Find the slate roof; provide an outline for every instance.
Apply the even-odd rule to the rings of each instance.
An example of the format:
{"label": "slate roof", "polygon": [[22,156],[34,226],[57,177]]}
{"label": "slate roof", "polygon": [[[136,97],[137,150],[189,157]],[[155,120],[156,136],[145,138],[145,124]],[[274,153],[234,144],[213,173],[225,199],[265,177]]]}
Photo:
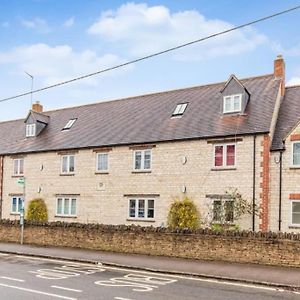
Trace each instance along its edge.
{"label": "slate roof", "polygon": [[280,108],[272,145],[271,150],[279,150],[284,149],[283,141],[286,137],[292,130],[300,121],[300,86],[294,86],[292,87],[286,87],[285,95]]}
{"label": "slate roof", "polygon": [[[0,123],[0,154],[9,154],[85,148],[93,147],[149,143],[167,141],[238,135],[269,132],[273,112],[280,81],[274,79],[273,74],[255,77],[240,80],[251,95],[245,114],[240,116],[223,116],[221,113],[222,97],[220,92],[224,86],[225,82],[135,97],[45,112],[49,119],[48,125],[37,137],[25,139],[25,127],[24,120],[9,121]],[[170,118],[177,104],[188,102],[186,110],[181,118]],[[60,131],[71,118],[78,118],[71,129],[67,131]]]}

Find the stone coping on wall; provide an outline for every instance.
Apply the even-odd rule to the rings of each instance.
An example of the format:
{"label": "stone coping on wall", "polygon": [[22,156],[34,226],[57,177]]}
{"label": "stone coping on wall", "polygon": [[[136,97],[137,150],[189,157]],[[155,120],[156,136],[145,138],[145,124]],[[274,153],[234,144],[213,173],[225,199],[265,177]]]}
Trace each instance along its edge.
{"label": "stone coping on wall", "polygon": [[[300,241],[300,233],[286,232],[262,232],[244,231],[246,230],[240,231],[232,230],[216,231],[209,228],[201,228],[196,230],[184,229],[177,229],[173,230],[169,228],[163,227],[146,226],[134,225],[116,225],[94,224],[88,223],[90,224],[71,222],[63,222],[59,221],[53,222],[45,222],[25,221],[25,226],[33,227],[66,228],[76,228],[101,231],[104,232],[133,232],[139,233],[143,232],[148,233],[157,233],[175,235],[197,235],[200,237],[204,235],[224,237],[229,237],[253,239],[275,240],[283,240]],[[0,226],[20,226],[19,221],[15,220],[10,220],[2,219],[0,222]]]}

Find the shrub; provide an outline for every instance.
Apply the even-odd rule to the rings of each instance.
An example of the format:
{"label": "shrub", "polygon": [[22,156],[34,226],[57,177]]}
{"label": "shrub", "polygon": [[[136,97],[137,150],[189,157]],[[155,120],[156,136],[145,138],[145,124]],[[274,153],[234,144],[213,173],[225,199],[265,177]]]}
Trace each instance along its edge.
{"label": "shrub", "polygon": [[48,219],[48,214],[46,205],[43,199],[34,199],[30,201],[28,208],[27,217],[26,219],[32,221],[37,221],[46,222]]}
{"label": "shrub", "polygon": [[200,222],[200,216],[196,206],[192,200],[187,197],[186,196],[183,200],[175,199],[173,203],[171,205],[170,210],[168,216],[168,226],[172,229],[178,228],[182,229],[186,228],[191,229],[195,229],[199,228]]}

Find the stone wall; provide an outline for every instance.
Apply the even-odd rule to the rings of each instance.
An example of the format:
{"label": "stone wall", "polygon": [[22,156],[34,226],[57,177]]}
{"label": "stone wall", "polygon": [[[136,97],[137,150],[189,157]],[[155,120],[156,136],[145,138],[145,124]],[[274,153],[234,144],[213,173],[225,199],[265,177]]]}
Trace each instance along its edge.
{"label": "stone wall", "polygon": [[[29,223],[25,224],[24,240],[26,244],[32,244],[44,246],[60,246],[128,253],[199,259],[206,260],[216,260],[243,263],[252,263],[300,267],[300,234],[285,233],[235,232],[218,233],[203,229],[191,232],[185,230],[173,232],[165,228],[130,226],[120,225],[122,226],[53,222],[55,223],[39,224]],[[20,237],[20,228],[16,221],[0,221],[0,241],[11,242],[18,242]]]}
{"label": "stone wall", "polygon": [[[159,143],[152,145],[152,165],[151,172],[133,172],[133,149],[129,146],[112,147],[109,153],[109,169],[107,174],[96,173],[96,149],[87,149],[75,151],[75,173],[70,176],[61,176],[61,152],[53,152],[29,154],[24,156],[24,162],[26,182],[26,208],[30,200],[37,198],[44,198],[48,209],[49,221],[112,224],[134,224],[144,226],[166,226],[167,216],[171,204],[174,198],[188,196],[195,202],[203,218],[207,217],[207,213],[212,207],[212,199],[205,196],[209,194],[224,194],[229,188],[237,188],[244,198],[252,202],[253,184],[253,136],[239,137],[236,146],[236,168],[213,169],[214,143],[223,143],[227,140],[200,140]],[[19,215],[11,211],[11,200],[14,195],[22,195],[22,186],[18,185],[18,178],[13,176],[13,159],[19,156],[4,156],[3,212],[2,218],[14,220],[19,220]],[[130,197],[134,198],[141,197],[155,199],[155,216],[153,220],[131,219],[128,215],[128,205]],[[57,195],[67,195],[77,198],[77,217],[63,217],[56,215],[56,203]],[[256,147],[256,198],[258,203],[262,192],[261,184],[262,158],[260,154],[263,149],[262,142],[264,137],[260,134],[257,138]],[[252,228],[252,216],[245,216],[239,223],[240,227],[247,230]],[[256,219],[256,230],[260,220]]]}

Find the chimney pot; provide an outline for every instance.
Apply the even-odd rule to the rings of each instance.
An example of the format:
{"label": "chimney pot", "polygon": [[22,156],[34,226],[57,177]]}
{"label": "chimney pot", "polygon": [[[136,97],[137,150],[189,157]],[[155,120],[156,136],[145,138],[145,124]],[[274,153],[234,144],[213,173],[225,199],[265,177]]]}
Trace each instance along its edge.
{"label": "chimney pot", "polygon": [[38,113],[42,113],[43,111],[43,106],[39,103],[41,102],[37,101],[36,102],[32,104],[32,111],[34,111]]}

